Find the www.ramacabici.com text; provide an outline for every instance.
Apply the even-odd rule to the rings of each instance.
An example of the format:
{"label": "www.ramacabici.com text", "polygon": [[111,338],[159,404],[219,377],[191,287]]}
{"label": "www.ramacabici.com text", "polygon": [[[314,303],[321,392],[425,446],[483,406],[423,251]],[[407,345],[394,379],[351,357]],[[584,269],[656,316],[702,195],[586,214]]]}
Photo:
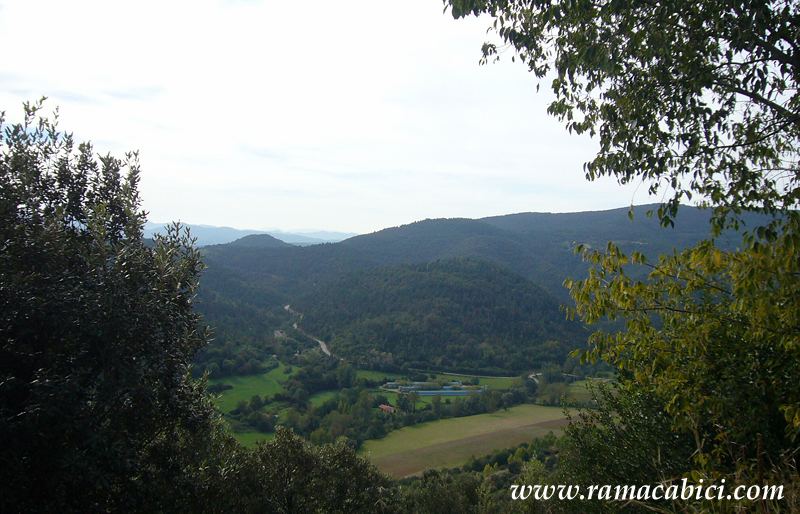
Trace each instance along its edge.
{"label": "www.ramacabici.com text", "polygon": [[510,487],[512,500],[619,500],[623,501],[630,500],[646,501],[651,500],[759,500],[783,500],[783,485],[775,486],[743,485],[727,488],[723,478],[719,484],[703,485],[702,479],[695,485],[688,483],[686,478],[680,482],[671,484],[641,485],[592,485],[583,487],[578,485],[514,485]]}

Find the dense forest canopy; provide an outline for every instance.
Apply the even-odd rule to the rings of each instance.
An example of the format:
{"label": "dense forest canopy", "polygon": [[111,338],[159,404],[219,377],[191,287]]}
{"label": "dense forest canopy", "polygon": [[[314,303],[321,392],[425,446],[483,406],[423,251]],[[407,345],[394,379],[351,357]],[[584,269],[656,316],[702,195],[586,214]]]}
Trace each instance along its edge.
{"label": "dense forest canopy", "polygon": [[300,327],[328,341],[332,351],[369,367],[369,356],[377,352],[391,354],[397,363],[436,369],[509,372],[537,369],[545,362],[563,362],[570,350],[581,346],[587,335],[577,323],[566,320],[556,300],[545,290],[522,277],[492,263],[467,259],[457,259],[423,264],[374,268],[346,275],[299,299],[292,307],[304,314]]}
{"label": "dense forest canopy", "polygon": [[[371,268],[424,263],[464,258],[488,261],[525,278],[529,288],[541,286],[556,304],[572,304],[563,280],[585,276],[590,266],[573,253],[578,242],[600,249],[613,240],[623,251],[638,251],[654,259],[661,253],[688,246],[706,234],[711,213],[687,206],[675,220],[676,228],[662,231],[658,220],[639,215],[630,221],[627,209],[563,214],[527,213],[486,218],[478,220],[460,219],[426,220],[357,237],[338,243],[304,247],[288,246],[269,248],[247,243],[255,235],[230,244],[202,248],[207,266],[198,295],[197,307],[216,331],[210,349],[198,358],[197,372],[206,370],[214,360],[214,372],[227,360],[237,363],[234,369],[247,373],[260,369],[252,359],[262,359],[281,350],[271,334],[296,322],[283,308],[286,304],[303,305],[299,311],[312,316],[300,323],[313,335],[329,342],[335,328],[327,295],[343,299],[344,276],[369,277]],[[397,367],[407,362],[426,367],[440,364],[452,370],[454,366],[503,368],[507,371],[547,361],[526,350],[521,338],[501,336],[501,341],[518,341],[513,345],[491,343],[485,332],[455,326],[465,321],[457,316],[450,319],[448,336],[456,343],[448,353],[441,339],[423,352],[425,358],[408,358],[408,352],[393,353],[392,361]],[[361,327],[354,333],[351,321],[335,317],[349,326],[338,328],[336,334],[348,356],[358,355],[349,350],[370,340],[383,351],[395,346],[380,335],[391,325],[395,340],[403,332],[418,343],[433,338],[410,315],[400,319],[398,312],[378,323],[375,315],[362,311]],[[548,352],[551,360],[562,362],[565,351],[583,346],[584,338],[563,334],[563,313],[544,316],[553,332],[545,339],[561,349]],[[472,289],[486,288],[484,295],[506,302],[501,290],[472,274]],[[727,231],[717,239],[719,247],[733,249],[740,243],[740,235]],[[354,314],[371,303],[362,300],[349,304]],[[758,223],[766,217],[755,214],[745,217],[748,223]],[[527,329],[504,324],[504,330],[518,334]],[[328,311],[326,324],[313,314],[320,309]],[[474,346],[486,343],[493,347],[490,352],[476,351]],[[646,278],[647,269],[632,270],[633,277]],[[468,346],[472,348],[470,357],[454,355]],[[363,283],[358,294],[375,296]],[[637,213],[658,207],[654,205],[637,207]],[[472,340],[466,347],[460,336]],[[346,298],[356,301],[353,292]],[[443,301],[432,297],[427,302]]]}

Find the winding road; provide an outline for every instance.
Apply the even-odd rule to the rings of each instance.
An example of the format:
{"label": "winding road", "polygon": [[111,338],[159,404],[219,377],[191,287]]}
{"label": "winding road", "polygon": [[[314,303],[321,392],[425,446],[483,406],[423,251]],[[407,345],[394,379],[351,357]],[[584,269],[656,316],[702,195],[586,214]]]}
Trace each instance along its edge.
{"label": "winding road", "polygon": [[[299,328],[297,323],[293,323],[293,328],[304,334],[309,337],[320,345],[321,351],[328,356],[333,356],[327,347],[326,343],[306,333],[301,329]],[[290,305],[286,305],[284,308],[286,311],[299,316],[302,320],[303,314],[291,309]]]}

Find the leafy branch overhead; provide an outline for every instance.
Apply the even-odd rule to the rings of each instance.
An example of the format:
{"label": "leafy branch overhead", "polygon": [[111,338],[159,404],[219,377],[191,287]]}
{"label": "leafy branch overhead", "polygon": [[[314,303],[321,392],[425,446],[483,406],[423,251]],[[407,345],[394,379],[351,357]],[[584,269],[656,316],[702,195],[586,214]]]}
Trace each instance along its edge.
{"label": "leafy branch overhead", "polygon": [[[623,391],[656,395],[678,430],[694,436],[696,469],[712,474],[727,470],[763,480],[765,462],[772,462],[774,475],[796,467],[796,445],[800,431],[800,384],[797,379],[800,354],[800,217],[797,210],[800,194],[800,3],[793,1],[610,1],[444,0],[455,18],[487,13],[502,44],[485,43],[482,61],[498,58],[505,49],[512,49],[539,79],[551,79],[556,98],[547,110],[566,124],[567,130],[599,137],[599,153],[584,166],[588,180],[610,175],[622,183],[640,181],[663,198],[657,213],[663,227],[680,225],[679,203],[690,200],[712,210],[710,237],[687,249],[662,255],[656,262],[636,252],[627,255],[611,242],[602,252],[581,247],[577,250],[592,266],[587,279],[565,281],[577,306],[567,312],[591,324],[606,318],[625,320],[624,329],[617,333],[598,332],[591,337],[592,349],[582,355],[587,359],[606,359],[620,370]],[[726,227],[741,231],[739,248],[723,250],[715,241]],[[635,265],[650,269],[647,280],[634,280],[628,271]],[[764,215],[761,222],[744,223],[749,212]]]}
{"label": "leafy branch overhead", "polygon": [[[799,199],[797,170],[798,140],[800,133],[800,99],[797,88],[800,75],[800,12],[797,2],[677,1],[669,2],[587,1],[583,2],[519,0],[445,0],[455,18],[485,13],[493,17],[493,27],[505,45],[510,46],[539,78],[551,78],[556,97],[548,111],[564,122],[570,131],[600,136],[600,152],[585,168],[587,179],[614,175],[622,184],[642,179],[652,191],[671,196],[659,214],[665,224],[670,224],[682,199],[695,199],[738,212],[742,208],[763,208],[770,212],[795,208]],[[502,50],[492,42],[483,46],[483,60],[497,58]]]}

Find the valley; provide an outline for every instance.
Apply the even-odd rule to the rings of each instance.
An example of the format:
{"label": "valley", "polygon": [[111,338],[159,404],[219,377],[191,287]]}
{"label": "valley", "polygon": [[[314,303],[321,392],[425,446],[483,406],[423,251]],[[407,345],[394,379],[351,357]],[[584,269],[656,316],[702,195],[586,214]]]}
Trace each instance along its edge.
{"label": "valley", "polygon": [[[583,377],[613,377],[613,371],[603,364],[582,364],[568,353],[585,345],[590,329],[566,318],[559,306],[570,302],[561,284],[565,278],[585,276],[589,267],[572,251],[579,242],[594,246],[610,239],[629,251],[636,249],[652,256],[685,243],[706,228],[707,218],[702,211],[686,208],[680,231],[662,230],[639,209],[632,223],[626,210],[558,215],[529,213],[476,220],[428,220],[334,243],[300,247],[282,243],[267,235],[249,235],[232,243],[203,248],[207,267],[196,305],[215,330],[215,342],[195,360],[195,375],[210,374],[210,390],[220,393],[218,404],[239,441],[249,445],[271,438],[277,425],[287,426],[317,445],[341,437],[384,470],[398,477],[415,474],[428,467],[459,466],[472,455],[487,455],[499,444],[512,446],[559,429],[563,425],[562,398],[568,395],[580,405],[593,405]],[[449,381],[464,385],[463,396],[426,395],[382,387],[386,382],[420,381],[436,391]],[[630,268],[632,276],[643,276],[646,270]]]}

